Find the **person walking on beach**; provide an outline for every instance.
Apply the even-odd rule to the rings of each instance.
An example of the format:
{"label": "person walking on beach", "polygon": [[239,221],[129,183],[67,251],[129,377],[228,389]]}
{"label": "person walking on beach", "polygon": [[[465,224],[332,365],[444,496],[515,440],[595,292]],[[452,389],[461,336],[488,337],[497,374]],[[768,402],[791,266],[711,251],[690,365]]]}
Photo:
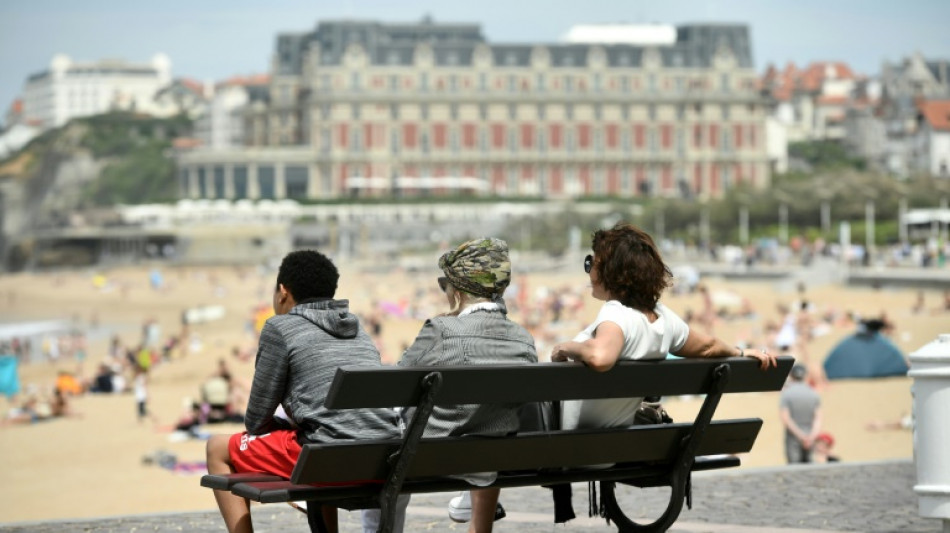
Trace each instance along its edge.
{"label": "person walking on beach", "polygon": [[[245,420],[246,431],[232,435],[215,435],[207,443],[207,461],[209,474],[226,474],[238,472],[263,472],[289,478],[304,443],[364,439],[387,439],[400,437],[397,415],[392,409],[329,410],[322,406],[337,368],[345,366],[381,367],[380,357],[372,340],[349,309],[348,300],[334,299],[339,277],[337,269],[327,257],[315,251],[306,250],[289,253],[280,265],[273,297],[274,316],[267,320],[262,330]],[[215,498],[229,533],[253,531],[248,501],[227,491],[214,490]],[[320,509],[307,509],[312,525],[321,520],[330,533],[338,531],[335,508],[325,506]],[[290,416],[290,424],[274,416],[280,407]]]}
{"label": "person walking on beach", "polygon": [[780,397],[780,417],[785,428],[785,450],[788,464],[808,463],[811,459],[811,450],[817,437],[821,431],[821,421],[820,398],[818,394],[805,380],[808,373],[807,369],[804,365],[796,364],[790,372],[790,382],[782,391]]}

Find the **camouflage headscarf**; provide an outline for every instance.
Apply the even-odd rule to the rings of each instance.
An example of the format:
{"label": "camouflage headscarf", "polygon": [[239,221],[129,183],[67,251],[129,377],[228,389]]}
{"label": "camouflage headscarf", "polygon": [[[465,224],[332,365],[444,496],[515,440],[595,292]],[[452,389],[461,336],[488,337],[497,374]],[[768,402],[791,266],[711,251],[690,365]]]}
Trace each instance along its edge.
{"label": "camouflage headscarf", "polygon": [[463,243],[453,251],[443,254],[439,260],[439,266],[453,286],[476,296],[494,299],[500,298],[510,281],[511,269],[507,242],[494,238],[480,238]]}

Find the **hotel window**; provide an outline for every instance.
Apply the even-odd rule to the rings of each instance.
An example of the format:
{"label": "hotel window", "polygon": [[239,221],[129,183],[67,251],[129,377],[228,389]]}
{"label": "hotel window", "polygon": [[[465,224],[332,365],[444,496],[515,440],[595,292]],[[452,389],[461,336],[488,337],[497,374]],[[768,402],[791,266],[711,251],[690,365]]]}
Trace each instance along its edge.
{"label": "hotel window", "polygon": [[574,80],[572,76],[568,75],[567,74],[564,78],[564,90],[569,93],[574,91],[573,90],[574,84]]}
{"label": "hotel window", "polygon": [[331,131],[329,127],[322,127],[320,133],[320,146],[322,153],[326,154],[330,151],[332,138],[331,137]]}
{"label": "hotel window", "polygon": [[458,120],[458,105],[459,104],[454,103],[450,104],[450,114],[451,120],[455,121]]}
{"label": "hotel window", "polygon": [[389,78],[389,89],[392,91],[397,91],[399,88],[399,76],[397,75],[390,75]]}
{"label": "hotel window", "polygon": [[225,183],[224,168],[220,166],[214,166],[213,171],[214,197],[220,199],[225,198]]}
{"label": "hotel window", "polygon": [[483,72],[484,73],[479,73],[479,89],[482,91],[486,91],[488,88],[488,79],[487,74]]}
{"label": "hotel window", "polygon": [[568,152],[574,152],[575,148],[575,136],[573,128],[566,128],[566,148]]}
{"label": "hotel window", "polygon": [[538,73],[536,77],[536,90],[540,91],[544,91],[545,89],[545,74],[543,73]]}
{"label": "hotel window", "polygon": [[487,152],[488,148],[488,133],[487,128],[484,127],[479,130],[479,145],[482,152]]}
{"label": "hotel window", "polygon": [[657,88],[657,82],[656,75],[652,73],[648,75],[648,90],[651,92],[656,92]]}
{"label": "hotel window", "polygon": [[631,171],[629,167],[625,165],[621,168],[620,183],[620,192],[624,194],[630,194],[633,188],[632,183],[632,175]]}
{"label": "hotel window", "polygon": [[546,140],[545,131],[544,127],[539,126],[536,133],[537,139],[537,147],[538,151],[542,153],[546,151]]}
{"label": "hotel window", "polygon": [[429,109],[428,104],[424,103],[420,105],[420,111],[421,119],[424,120],[428,120],[429,116]]}
{"label": "hotel window", "polygon": [[593,193],[597,195],[605,195],[607,191],[606,182],[605,169],[601,166],[597,166],[594,171]]}
{"label": "hotel window", "polygon": [[508,113],[510,121],[511,120],[516,120],[517,118],[517,108],[516,104],[509,104],[508,109]]}
{"label": "hotel window", "polygon": [[594,146],[595,150],[599,152],[603,151],[604,146],[603,139],[603,133],[600,127],[594,127]]}
{"label": "hotel window", "polygon": [[276,192],[275,185],[275,170],[274,166],[268,165],[263,165],[258,167],[258,177],[260,196],[261,199],[275,199]]}
{"label": "hotel window", "polygon": [[677,128],[675,136],[676,149],[679,156],[685,156],[685,136],[682,128]]}
{"label": "hotel window", "polygon": [[650,104],[648,107],[648,114],[649,120],[654,121],[656,120],[657,114],[656,106],[654,104]]}
{"label": "hotel window", "polygon": [[453,74],[449,76],[449,88],[451,92],[456,92],[458,87],[458,83],[457,76]]}
{"label": "hotel window", "polygon": [[509,165],[507,168],[507,182],[506,186],[508,194],[513,194],[518,192],[518,179],[517,168],[513,165]]}
{"label": "hotel window", "polygon": [[537,168],[537,179],[538,183],[539,191],[541,195],[545,195],[548,191],[549,187],[548,179],[547,166],[541,166]]}
{"label": "hotel window", "polygon": [[599,121],[602,120],[602,106],[599,104],[595,104],[594,107],[594,114],[595,120]]}
{"label": "hotel window", "polygon": [[517,76],[513,74],[512,74],[508,76],[508,91],[511,92],[516,92],[517,88]]}
{"label": "hotel window", "polygon": [[539,104],[537,107],[537,115],[539,120],[545,120],[546,116],[546,109],[544,104]]}
{"label": "hotel window", "polygon": [[398,120],[399,116],[399,108],[398,104],[390,104],[390,116],[391,120]]}
{"label": "hotel window", "polygon": [[309,176],[309,169],[305,166],[286,166],[285,173],[286,197],[294,199],[302,199],[307,198],[308,194]]}
{"label": "hotel window", "polygon": [[721,116],[723,120],[729,120],[730,118],[730,108],[728,104],[723,104],[721,107]]}
{"label": "hotel window", "polygon": [[398,128],[391,128],[391,151],[395,154],[399,152],[400,142]]}
{"label": "hotel window", "polygon": [[630,117],[630,106],[622,103],[621,108],[622,118],[624,121],[628,121]]}
{"label": "hotel window", "polygon": [[351,89],[355,92],[359,92],[360,88],[361,81],[359,72],[352,72],[351,75]]}
{"label": "hotel window", "polygon": [[429,140],[427,132],[423,131],[420,136],[420,144],[422,153],[429,153]]}
{"label": "hotel window", "polygon": [[600,92],[602,88],[602,77],[600,73],[595,73],[593,76],[593,88],[595,92]]}
{"label": "hotel window", "polygon": [[569,103],[565,105],[565,118],[568,120],[573,120],[574,116],[574,111],[573,104]]}
{"label": "hotel window", "polygon": [[332,88],[332,82],[330,74],[323,74],[320,76],[321,84],[321,89],[324,91],[330,91]]}
{"label": "hotel window", "polygon": [[355,120],[359,120],[360,118],[361,111],[360,106],[359,104],[352,104],[351,109],[351,118]]}
{"label": "hotel window", "polygon": [[518,135],[516,126],[511,126],[508,131],[508,139],[509,151],[513,152],[517,151]]}
{"label": "hotel window", "polygon": [[623,150],[627,151],[631,150],[631,136],[630,132],[628,128],[624,127],[621,131],[621,145]]}
{"label": "hotel window", "polygon": [[453,152],[458,152],[460,143],[459,142],[459,135],[457,129],[453,126],[450,131],[450,147]]}
{"label": "hotel window", "polygon": [[420,88],[419,86],[420,91],[427,91],[428,89],[428,77],[427,73],[423,72],[419,74],[419,80]]}
{"label": "hotel window", "polygon": [[357,127],[351,128],[351,139],[350,146],[353,152],[358,152],[362,151],[362,140],[361,129]]}
{"label": "hotel window", "polygon": [[656,128],[651,126],[648,130],[648,146],[651,153],[656,153],[658,150],[658,139]]}
{"label": "hotel window", "polygon": [[720,84],[722,92],[730,92],[730,77],[728,73],[722,73],[720,76]]}
{"label": "hotel window", "polygon": [[479,116],[482,121],[484,121],[488,119],[488,108],[487,104],[479,104]]}

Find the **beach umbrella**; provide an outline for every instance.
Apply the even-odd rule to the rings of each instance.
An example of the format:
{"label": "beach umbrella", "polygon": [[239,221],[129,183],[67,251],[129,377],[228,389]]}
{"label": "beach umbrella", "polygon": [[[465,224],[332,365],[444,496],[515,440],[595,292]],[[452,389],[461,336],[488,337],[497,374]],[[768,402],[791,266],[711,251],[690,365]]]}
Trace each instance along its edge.
{"label": "beach umbrella", "polygon": [[866,378],[906,375],[909,368],[905,358],[901,351],[885,337],[877,332],[860,332],[850,336],[842,341],[833,349],[825,360],[824,365],[825,372],[828,379]]}

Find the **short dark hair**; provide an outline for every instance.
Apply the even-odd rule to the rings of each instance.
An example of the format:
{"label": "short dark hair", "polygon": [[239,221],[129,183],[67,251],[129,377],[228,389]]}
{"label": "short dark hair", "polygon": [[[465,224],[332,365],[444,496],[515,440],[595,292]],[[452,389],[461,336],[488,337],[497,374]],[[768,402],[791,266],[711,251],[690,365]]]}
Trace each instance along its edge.
{"label": "short dark hair", "polygon": [[339,277],[338,270],[326,256],[314,250],[302,250],[289,253],[284,258],[279,268],[276,282],[278,286],[282,284],[298,303],[311,298],[333,298],[337,289]]}
{"label": "short dark hair", "polygon": [[663,261],[651,236],[641,229],[629,223],[620,222],[608,230],[599,230],[593,233],[592,246],[595,256],[594,267],[603,286],[610,295],[626,306],[643,312],[655,310],[662,291],[671,285],[672,273]]}

